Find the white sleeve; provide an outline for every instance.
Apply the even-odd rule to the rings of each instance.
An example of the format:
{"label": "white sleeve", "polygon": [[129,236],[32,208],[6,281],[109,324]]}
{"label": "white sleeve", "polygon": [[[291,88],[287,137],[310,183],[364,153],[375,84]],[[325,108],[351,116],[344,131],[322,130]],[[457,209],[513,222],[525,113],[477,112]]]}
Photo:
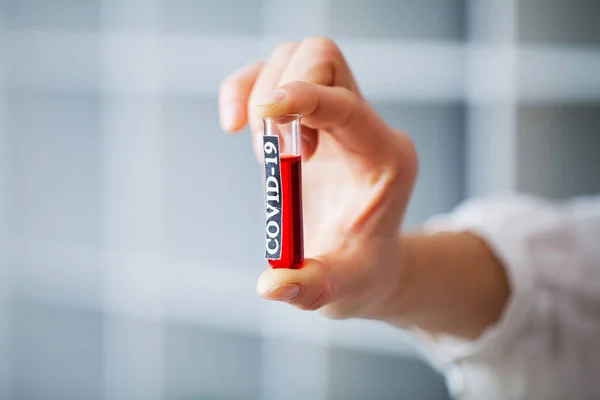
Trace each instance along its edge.
{"label": "white sleeve", "polygon": [[450,214],[437,216],[427,222],[426,227],[433,231],[450,230],[475,232],[483,238],[504,264],[511,287],[511,296],[499,322],[485,331],[476,342],[447,337],[433,339],[424,335],[417,335],[434,361],[438,362],[446,376],[450,392],[456,399],[475,400],[501,400],[524,399],[531,400],[600,399],[600,197],[575,200],[562,204],[552,204],[532,197],[516,196],[492,199],[478,199],[467,202]]}

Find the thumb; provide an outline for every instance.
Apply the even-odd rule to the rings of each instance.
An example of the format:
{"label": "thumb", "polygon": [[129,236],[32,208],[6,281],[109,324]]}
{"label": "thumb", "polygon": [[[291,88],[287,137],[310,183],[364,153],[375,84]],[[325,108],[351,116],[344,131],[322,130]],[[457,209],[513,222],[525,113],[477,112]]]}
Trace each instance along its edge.
{"label": "thumb", "polygon": [[269,268],[261,275],[257,283],[257,291],[261,297],[270,300],[281,301],[289,303],[303,310],[317,310],[333,301],[336,291],[336,283],[333,275],[331,271],[323,261],[315,259],[306,259],[301,269],[275,269]]}

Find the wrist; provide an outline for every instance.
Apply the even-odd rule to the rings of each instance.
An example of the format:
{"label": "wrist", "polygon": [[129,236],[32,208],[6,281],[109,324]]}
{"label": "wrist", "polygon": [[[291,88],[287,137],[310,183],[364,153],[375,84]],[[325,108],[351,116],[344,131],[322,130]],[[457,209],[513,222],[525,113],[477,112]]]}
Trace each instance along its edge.
{"label": "wrist", "polygon": [[397,241],[397,249],[399,265],[396,267],[400,268],[399,278],[394,282],[394,286],[392,292],[384,301],[383,311],[380,319],[391,324],[402,327],[408,327],[411,325],[410,316],[414,311],[415,307],[413,305],[417,300],[419,288],[418,287],[421,278],[417,276],[419,274],[417,261],[419,244],[417,240],[417,234],[401,233]]}
{"label": "wrist", "polygon": [[395,295],[391,297],[384,321],[402,327],[415,327],[433,334],[450,334],[466,338],[475,338],[488,326],[499,320],[509,295],[509,288],[504,268],[488,247],[483,239],[469,232],[444,232],[436,234],[408,233],[401,235],[398,245],[401,256],[402,279],[398,282]]}

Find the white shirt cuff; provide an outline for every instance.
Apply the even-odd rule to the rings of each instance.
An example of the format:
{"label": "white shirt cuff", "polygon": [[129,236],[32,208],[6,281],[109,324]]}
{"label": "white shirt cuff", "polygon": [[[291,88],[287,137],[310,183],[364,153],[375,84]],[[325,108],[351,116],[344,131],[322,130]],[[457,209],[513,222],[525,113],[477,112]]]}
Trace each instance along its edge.
{"label": "white shirt cuff", "polygon": [[534,310],[536,283],[535,269],[529,267],[528,252],[526,246],[526,238],[552,217],[552,213],[539,211],[544,209],[535,199],[519,197],[518,201],[513,197],[490,200],[473,200],[464,204],[450,214],[437,216],[427,221],[424,227],[426,231],[433,232],[469,231],[481,237],[504,265],[511,290],[510,297],[499,321],[485,330],[477,340],[466,340],[449,336],[439,336],[433,337],[423,332],[416,332],[416,336],[425,347],[426,352],[445,369],[450,391],[459,398],[469,383],[469,378],[462,375],[459,370],[474,359],[481,361],[502,355],[520,335],[521,330]]}

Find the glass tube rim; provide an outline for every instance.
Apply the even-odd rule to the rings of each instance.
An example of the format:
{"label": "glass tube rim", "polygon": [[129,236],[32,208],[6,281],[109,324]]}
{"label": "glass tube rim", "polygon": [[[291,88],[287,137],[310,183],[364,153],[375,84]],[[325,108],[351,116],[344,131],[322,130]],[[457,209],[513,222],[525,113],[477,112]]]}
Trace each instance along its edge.
{"label": "glass tube rim", "polygon": [[265,121],[277,123],[277,121],[284,120],[288,118],[290,118],[290,120],[286,122],[284,122],[281,124],[289,123],[293,122],[295,120],[299,120],[302,116],[302,114],[292,113],[287,113],[289,114],[284,114],[277,116],[271,116],[263,117],[264,122]]}

